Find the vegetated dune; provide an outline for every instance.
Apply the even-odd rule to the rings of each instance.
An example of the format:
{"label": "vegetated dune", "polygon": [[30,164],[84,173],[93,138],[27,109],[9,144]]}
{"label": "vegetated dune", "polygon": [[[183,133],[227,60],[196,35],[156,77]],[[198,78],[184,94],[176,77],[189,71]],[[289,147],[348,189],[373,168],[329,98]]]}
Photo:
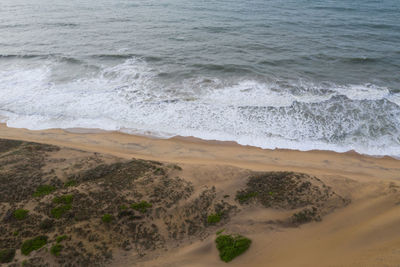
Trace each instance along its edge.
{"label": "vegetated dune", "polygon": [[[357,174],[351,177],[344,176],[338,169],[338,175],[324,174],[323,170],[310,170],[310,174],[287,171],[255,171],[222,164],[198,164],[194,162],[177,164],[146,160],[121,158],[105,153],[88,152],[60,146],[0,139],[0,245],[2,261],[12,266],[53,266],[57,265],[72,266],[216,266],[220,265],[245,266],[396,266],[400,261],[400,238],[397,234],[400,229],[400,187],[397,179],[373,179]],[[251,240],[249,248],[226,263],[221,260],[215,241],[221,235],[240,235]]]}

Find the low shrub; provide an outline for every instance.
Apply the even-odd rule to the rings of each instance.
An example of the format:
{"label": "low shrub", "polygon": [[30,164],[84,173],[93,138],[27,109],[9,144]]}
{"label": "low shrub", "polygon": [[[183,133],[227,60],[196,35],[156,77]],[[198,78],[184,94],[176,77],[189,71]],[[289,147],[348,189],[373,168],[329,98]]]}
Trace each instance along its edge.
{"label": "low shrub", "polygon": [[15,255],[15,249],[7,248],[5,249],[1,249],[0,252],[0,263],[8,263],[12,261],[14,259]]}
{"label": "low shrub", "polygon": [[63,246],[59,244],[56,244],[52,246],[50,250],[51,254],[56,255],[54,256],[59,256],[60,253],[63,247]]}
{"label": "low shrub", "polygon": [[298,225],[306,223],[313,221],[320,221],[321,219],[319,215],[318,214],[318,209],[315,207],[310,208],[312,209],[304,209],[297,213],[293,214],[292,218],[292,222],[293,224]]}
{"label": "low shrub", "polygon": [[70,180],[64,183],[64,187],[72,187],[77,185],[77,182],[74,180]]}
{"label": "low shrub", "polygon": [[102,218],[102,221],[105,223],[109,223],[113,220],[113,216],[109,214],[104,214]]}
{"label": "low shrub", "polygon": [[51,210],[51,214],[54,218],[58,219],[61,218],[62,215],[66,212],[72,208],[71,204],[67,204],[69,205],[64,205],[56,207]]}
{"label": "low shrub", "polygon": [[124,210],[128,209],[128,206],[127,206],[123,204],[124,205],[120,205],[119,208],[120,210]]}
{"label": "low shrub", "polygon": [[140,201],[142,202],[136,203],[131,204],[131,208],[133,208],[133,209],[138,211],[144,213],[148,210],[147,209],[152,207],[152,204],[145,201]]}
{"label": "low shrub", "polygon": [[48,231],[53,228],[54,224],[54,221],[50,219],[43,219],[45,220],[41,221],[39,225],[40,229],[45,230],[43,231]]}
{"label": "low shrub", "polygon": [[52,192],[55,190],[55,187],[50,185],[40,185],[36,190],[34,194],[32,195],[35,197],[39,197],[50,194]]}
{"label": "low shrub", "polygon": [[251,199],[256,197],[259,194],[256,192],[238,192],[236,196],[236,200],[241,204],[243,204],[248,203]]}
{"label": "low shrub", "polygon": [[207,217],[207,222],[210,224],[214,224],[220,222],[221,218],[221,216],[218,212],[217,214],[212,214]]}
{"label": "low shrub", "polygon": [[217,248],[219,251],[219,255],[222,261],[227,262],[229,262],[246,251],[250,246],[251,242],[251,240],[243,236],[237,235],[234,236],[230,235],[219,235],[215,240]]}
{"label": "low shrub", "polygon": [[17,220],[21,220],[25,219],[28,215],[29,211],[24,209],[18,209],[14,211],[14,216]]}
{"label": "low shrub", "polygon": [[225,229],[221,229],[217,231],[216,234],[216,235],[220,235],[221,233],[225,231]]}
{"label": "low shrub", "polygon": [[73,199],[73,195],[61,195],[63,196],[58,196],[53,199],[53,203],[60,204],[71,204]]}
{"label": "low shrub", "polygon": [[67,239],[67,235],[61,235],[63,236],[59,236],[56,238],[56,242],[59,243],[66,239]]}
{"label": "low shrub", "polygon": [[38,236],[34,238],[24,241],[21,247],[21,253],[25,255],[29,255],[32,251],[40,249],[42,247],[47,244],[47,236]]}
{"label": "low shrub", "polygon": [[173,169],[177,170],[182,171],[182,168],[179,166],[174,164],[172,165]]}

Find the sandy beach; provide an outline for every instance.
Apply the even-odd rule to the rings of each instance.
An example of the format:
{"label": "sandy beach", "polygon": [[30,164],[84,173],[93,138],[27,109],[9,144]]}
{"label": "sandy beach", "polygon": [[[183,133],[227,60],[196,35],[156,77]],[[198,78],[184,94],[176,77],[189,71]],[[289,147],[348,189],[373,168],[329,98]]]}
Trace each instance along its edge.
{"label": "sandy beach", "polygon": [[[338,206],[327,212],[321,221],[314,221],[295,227],[287,227],[271,222],[282,220],[290,214],[289,210],[266,208],[259,205],[252,205],[247,208],[240,207],[238,212],[222,225],[218,227],[243,234],[252,239],[252,245],[249,250],[228,264],[232,266],[399,266],[400,258],[400,238],[397,234],[400,230],[400,161],[389,157],[378,158],[351,153],[339,153],[324,151],[265,150],[253,147],[246,147],[228,142],[209,142],[192,138],[157,139],[114,132],[74,130],[62,130],[58,129],[41,131],[8,128],[3,124],[0,128],[0,138],[42,143],[73,149],[67,151],[87,151],[127,159],[136,158],[178,164],[183,169],[180,177],[192,183],[194,188],[217,187],[217,195],[234,194],[237,189],[244,186],[246,174],[250,172],[290,171],[303,173],[317,177],[338,195],[347,201],[345,205]],[[149,254],[140,261],[139,266],[226,266],[218,257],[218,252],[214,244],[215,234],[209,234],[203,237],[185,240],[175,247]],[[114,253],[112,264],[116,266],[126,266],[138,264],[137,258],[131,258],[128,252],[118,252]]]}

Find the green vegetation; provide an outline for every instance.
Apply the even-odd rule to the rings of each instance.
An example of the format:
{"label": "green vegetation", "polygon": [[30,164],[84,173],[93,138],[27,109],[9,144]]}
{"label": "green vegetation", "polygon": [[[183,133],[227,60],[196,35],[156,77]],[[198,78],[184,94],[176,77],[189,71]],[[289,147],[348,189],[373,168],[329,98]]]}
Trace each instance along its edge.
{"label": "green vegetation", "polygon": [[5,248],[7,249],[1,249],[0,252],[0,263],[7,263],[11,262],[14,258],[15,254],[15,249]]}
{"label": "green vegetation", "polygon": [[208,216],[207,221],[210,224],[214,224],[220,222],[221,218],[221,214],[219,213],[215,213],[217,214],[212,214]]}
{"label": "green vegetation", "polygon": [[14,217],[18,220],[22,220],[26,218],[29,212],[28,210],[22,209],[18,209],[14,211]]}
{"label": "green vegetation", "polygon": [[60,204],[67,204],[67,205],[72,203],[73,197],[73,195],[65,195],[61,196],[58,196],[53,199],[53,203]]}
{"label": "green vegetation", "polygon": [[64,213],[72,208],[71,204],[66,204],[68,205],[64,205],[56,207],[51,210],[51,214],[54,218],[58,219],[61,218],[61,217]]}
{"label": "green vegetation", "polygon": [[59,204],[63,204],[56,207],[51,210],[51,215],[55,218],[59,219],[64,213],[72,208],[72,206],[71,204],[73,200],[73,195],[61,195],[63,196],[58,196],[53,199],[53,203]]}
{"label": "green vegetation", "polygon": [[74,180],[70,180],[66,182],[65,181],[64,187],[72,187],[77,185],[77,182]]}
{"label": "green vegetation", "polygon": [[19,235],[19,231],[14,231],[13,234],[14,236],[18,236]]}
{"label": "green vegetation", "polygon": [[131,204],[131,208],[133,208],[133,209],[141,212],[144,213],[148,210],[147,209],[152,207],[152,204],[145,201],[140,201],[142,202],[136,203]]}
{"label": "green vegetation", "polygon": [[56,255],[54,256],[59,256],[60,253],[63,247],[63,246],[59,244],[56,244],[52,246],[50,250],[51,254]]}
{"label": "green vegetation", "polygon": [[59,243],[66,239],[67,239],[67,235],[61,235],[63,236],[59,236],[56,238],[56,242]]}
{"label": "green vegetation", "polygon": [[52,192],[55,190],[55,187],[50,185],[40,185],[36,190],[34,194],[32,195],[35,197],[39,197],[50,194]]}
{"label": "green vegetation", "polygon": [[125,210],[128,209],[128,206],[127,206],[123,204],[124,205],[119,206],[120,211],[121,210]]}
{"label": "green vegetation", "polygon": [[219,251],[219,253],[221,260],[225,262],[229,262],[246,251],[250,246],[251,242],[251,240],[245,237],[238,235],[234,236],[230,235],[219,235],[215,240],[217,248]]}
{"label": "green vegetation", "polygon": [[113,220],[113,216],[109,214],[104,214],[102,218],[102,221],[105,223],[109,223]]}
{"label": "green vegetation", "polygon": [[42,247],[47,244],[47,236],[38,236],[34,238],[24,241],[21,247],[21,251],[23,255],[29,255],[32,251],[40,249]]}
{"label": "green vegetation", "polygon": [[236,200],[239,201],[240,204],[248,203],[251,199],[257,196],[259,194],[256,192],[238,192],[236,196]]}
{"label": "green vegetation", "polygon": [[216,235],[220,235],[221,233],[225,231],[225,229],[221,229],[217,231],[216,234]]}

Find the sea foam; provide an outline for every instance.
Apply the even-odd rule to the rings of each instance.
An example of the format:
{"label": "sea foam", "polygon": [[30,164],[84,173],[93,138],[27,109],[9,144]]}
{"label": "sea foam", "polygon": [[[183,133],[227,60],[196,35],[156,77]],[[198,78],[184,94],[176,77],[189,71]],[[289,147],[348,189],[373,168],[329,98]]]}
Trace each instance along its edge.
{"label": "sea foam", "polygon": [[191,136],[211,140],[224,140],[235,141],[243,145],[250,145],[265,148],[282,148],[306,150],[315,149],[333,150],[342,152],[350,150],[372,155],[400,155],[400,95],[391,93],[387,88],[372,84],[342,85],[327,82],[317,83],[301,80],[294,81],[243,79],[224,79],[213,77],[197,77],[174,83],[165,84],[158,78],[161,71],[154,68],[144,61],[136,58],[131,58],[122,63],[95,69],[83,75],[68,79],[57,75],[63,63],[58,60],[48,59],[38,64],[12,64],[5,70],[0,70],[0,114],[10,127],[22,127],[30,129],[69,128],[96,128],[108,130],[118,130],[130,133],[150,133],[161,137],[182,136]]}

